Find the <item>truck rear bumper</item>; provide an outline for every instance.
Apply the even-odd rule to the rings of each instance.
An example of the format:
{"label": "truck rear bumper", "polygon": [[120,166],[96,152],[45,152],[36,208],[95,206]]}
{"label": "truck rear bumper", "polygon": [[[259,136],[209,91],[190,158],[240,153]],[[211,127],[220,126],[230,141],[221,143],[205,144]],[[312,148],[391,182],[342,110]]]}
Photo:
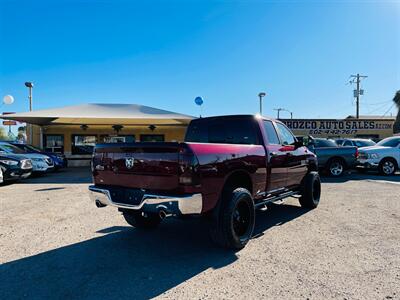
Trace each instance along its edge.
{"label": "truck rear bumper", "polygon": [[91,185],[89,188],[89,194],[92,201],[94,201],[97,207],[103,207],[108,205],[117,207],[123,209],[140,210],[140,211],[157,213],[163,211],[168,214],[177,215],[183,215],[200,214],[202,211],[203,202],[201,193],[176,196],[169,196],[146,193],[145,192],[139,205],[133,205],[125,203],[119,203],[118,200],[113,200],[109,190],[105,188],[101,188]]}

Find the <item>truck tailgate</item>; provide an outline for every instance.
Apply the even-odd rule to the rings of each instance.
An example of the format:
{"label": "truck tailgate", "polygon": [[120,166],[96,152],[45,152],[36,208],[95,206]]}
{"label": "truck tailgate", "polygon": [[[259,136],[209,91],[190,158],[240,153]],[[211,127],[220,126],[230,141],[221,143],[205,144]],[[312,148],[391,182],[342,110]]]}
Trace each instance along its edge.
{"label": "truck tailgate", "polygon": [[96,145],[92,164],[95,185],[108,185],[132,188],[139,188],[148,190],[167,191],[172,191],[178,188],[179,182],[179,152],[181,148],[179,143],[158,143],[148,142],[150,143],[108,144],[100,144]]}

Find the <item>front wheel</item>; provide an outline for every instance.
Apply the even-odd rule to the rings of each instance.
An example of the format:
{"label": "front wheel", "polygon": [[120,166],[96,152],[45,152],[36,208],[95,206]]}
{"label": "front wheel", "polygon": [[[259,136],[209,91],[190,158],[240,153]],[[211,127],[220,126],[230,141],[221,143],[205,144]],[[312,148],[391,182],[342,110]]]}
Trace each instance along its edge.
{"label": "front wheel", "polygon": [[253,200],[249,191],[243,188],[238,188],[230,193],[226,193],[222,200],[223,201],[217,218],[211,225],[210,232],[211,237],[214,242],[223,247],[230,249],[238,250],[244,248],[252,236],[255,223],[255,209]]}
{"label": "front wheel", "polygon": [[302,183],[301,192],[302,195],[299,199],[300,205],[305,208],[313,209],[317,207],[319,203],[321,194],[321,183],[320,178],[318,173],[313,171],[313,172],[308,173],[304,178]]}
{"label": "front wheel", "polygon": [[127,223],[136,228],[148,229],[152,229],[157,227],[160,223],[161,222],[161,218],[156,214],[146,214],[142,212],[138,211],[123,211],[123,216],[127,222]]}

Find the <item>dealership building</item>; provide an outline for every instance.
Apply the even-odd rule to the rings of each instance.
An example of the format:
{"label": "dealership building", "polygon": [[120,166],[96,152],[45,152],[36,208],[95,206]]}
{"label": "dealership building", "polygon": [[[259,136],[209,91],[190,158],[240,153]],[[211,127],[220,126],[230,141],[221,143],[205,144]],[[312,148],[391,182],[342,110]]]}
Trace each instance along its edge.
{"label": "dealership building", "polygon": [[[18,121],[32,125],[32,131],[28,130],[28,134],[33,133],[27,138],[34,145],[47,151],[65,154],[71,166],[78,166],[89,165],[93,148],[96,143],[154,141],[183,141],[186,129],[190,121],[196,117],[137,104],[83,104],[81,105],[4,115],[0,115],[2,119]],[[337,138],[354,137],[380,139],[393,135],[394,117],[362,116],[358,119],[350,116],[344,119],[281,119],[296,135],[301,136],[309,135],[316,137]]]}
{"label": "dealership building", "polygon": [[[32,124],[32,137],[27,136],[34,146],[39,147],[46,151],[66,154],[70,166],[82,166],[90,164],[91,154],[95,143],[151,141],[182,141],[188,124],[195,117],[147,106],[132,104],[85,104],[74,106],[5,115],[0,115],[0,118]],[[27,134],[31,133],[28,127]]]}

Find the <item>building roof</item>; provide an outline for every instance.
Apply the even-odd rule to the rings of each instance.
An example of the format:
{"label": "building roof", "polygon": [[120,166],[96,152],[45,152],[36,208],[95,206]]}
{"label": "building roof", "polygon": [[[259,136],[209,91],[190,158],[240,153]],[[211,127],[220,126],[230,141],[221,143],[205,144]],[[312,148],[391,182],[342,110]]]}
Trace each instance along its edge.
{"label": "building roof", "polygon": [[[397,118],[394,116],[389,116],[367,115],[361,115],[360,114],[359,119],[363,119],[363,120],[367,119],[380,120],[380,119],[385,120],[394,120]],[[352,115],[350,115],[345,118],[347,119],[356,119],[356,116]]]}
{"label": "building roof", "polygon": [[39,125],[62,124],[83,124],[113,125],[117,124],[124,125],[164,125],[187,124],[195,117],[142,105],[134,104],[81,104],[83,105],[70,106],[59,108],[40,110],[29,112],[4,115],[0,115],[0,119],[13,120]]}

